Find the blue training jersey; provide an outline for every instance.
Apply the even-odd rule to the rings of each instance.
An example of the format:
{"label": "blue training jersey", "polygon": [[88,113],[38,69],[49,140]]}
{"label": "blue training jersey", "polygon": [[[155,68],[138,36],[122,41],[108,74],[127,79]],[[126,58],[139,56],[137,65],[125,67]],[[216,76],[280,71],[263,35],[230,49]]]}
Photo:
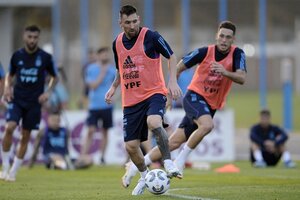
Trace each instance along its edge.
{"label": "blue training jersey", "polygon": [[46,129],[41,145],[42,143],[43,151],[43,155],[47,156],[48,154],[53,153],[59,154],[63,156],[67,155],[68,153],[68,134],[67,129],[63,128],[59,128],[58,130],[54,130],[49,128]]}
{"label": "blue training jersey", "polygon": [[[115,75],[115,68],[111,65],[110,65],[107,70],[105,76],[103,80],[98,86],[96,89],[89,89],[88,98],[89,96],[89,107],[88,105],[89,110],[94,110],[110,108],[113,106],[108,104],[105,101],[105,95],[106,93],[109,89],[114,79]],[[102,69],[98,62],[95,62],[87,66],[85,80],[87,84],[89,84],[96,81],[102,72]]]}
{"label": "blue training jersey", "polygon": [[51,55],[39,48],[34,53],[30,54],[26,52],[25,48],[21,48],[14,53],[12,57],[10,62],[9,73],[11,76],[15,75],[16,81],[14,87],[14,100],[15,100],[27,103],[38,103],[38,97],[44,92],[45,78],[47,73],[55,77],[57,76],[57,69],[55,66]]}
{"label": "blue training jersey", "polygon": [[[208,47],[202,47],[191,52],[182,58],[183,62],[187,68],[190,68],[194,66],[195,65],[199,64],[203,61],[206,56],[208,51]],[[234,72],[239,69],[245,71],[246,71],[246,65],[245,54],[242,49],[238,48],[236,48],[233,53],[233,70]],[[219,49],[215,48],[215,58],[217,62],[220,61],[225,58],[228,54],[224,54],[217,50]]]}
{"label": "blue training jersey", "polygon": [[[162,54],[165,58],[169,59],[173,52],[169,45],[159,33],[155,31],[148,30],[146,33],[144,41],[144,50],[146,54],[148,57],[153,59],[157,58]],[[130,50],[134,45],[138,37],[138,35],[134,37],[129,40],[124,33],[122,40],[124,47],[128,50]],[[118,58],[116,50],[116,40],[114,40],[113,44],[113,48],[114,57],[116,65],[116,68],[119,69],[118,62]]]}

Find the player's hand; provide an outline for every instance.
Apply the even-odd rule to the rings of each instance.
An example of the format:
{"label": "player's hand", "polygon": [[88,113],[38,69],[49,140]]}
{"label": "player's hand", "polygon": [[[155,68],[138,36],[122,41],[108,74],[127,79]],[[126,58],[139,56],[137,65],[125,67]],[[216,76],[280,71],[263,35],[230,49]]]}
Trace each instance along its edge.
{"label": "player's hand", "polygon": [[6,87],[4,88],[3,97],[6,102],[11,102],[13,98],[13,92],[11,87]]}
{"label": "player's hand", "polygon": [[275,142],[271,140],[266,140],[264,143],[264,145],[267,151],[271,153],[275,153],[276,149],[275,146]]}
{"label": "player's hand", "polygon": [[113,96],[115,92],[115,88],[113,87],[111,87],[107,92],[105,95],[105,101],[107,104],[111,104],[113,102],[112,99]]}
{"label": "player's hand", "polygon": [[48,101],[50,95],[49,92],[45,92],[39,96],[38,100],[40,104],[42,104],[46,102],[47,101]]}
{"label": "player's hand", "polygon": [[212,71],[216,73],[223,74],[221,75],[226,75],[227,71],[222,64],[216,62],[212,62],[211,65],[211,71]]}
{"label": "player's hand", "polygon": [[172,99],[170,95],[167,95],[166,108],[166,110],[171,110],[172,108]]}
{"label": "player's hand", "polygon": [[179,99],[182,95],[182,92],[178,84],[177,85],[177,81],[169,81],[168,87],[169,95],[173,98],[171,99],[175,100]]}

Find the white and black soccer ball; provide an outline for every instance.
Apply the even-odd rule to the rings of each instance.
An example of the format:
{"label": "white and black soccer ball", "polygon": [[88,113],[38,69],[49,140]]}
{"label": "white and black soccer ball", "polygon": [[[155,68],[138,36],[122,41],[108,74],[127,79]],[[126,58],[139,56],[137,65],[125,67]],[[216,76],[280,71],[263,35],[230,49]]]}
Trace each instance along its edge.
{"label": "white and black soccer ball", "polygon": [[166,192],[169,189],[170,185],[170,180],[167,176],[167,173],[164,171],[160,169],[154,169],[150,171],[149,171],[146,176],[145,179],[146,186],[149,192],[150,192],[156,195],[162,194]]}

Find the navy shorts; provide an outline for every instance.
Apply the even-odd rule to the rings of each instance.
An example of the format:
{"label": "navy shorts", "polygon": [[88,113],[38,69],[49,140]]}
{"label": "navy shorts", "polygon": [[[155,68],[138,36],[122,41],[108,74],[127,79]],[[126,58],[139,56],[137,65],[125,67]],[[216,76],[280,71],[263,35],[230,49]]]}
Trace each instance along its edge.
{"label": "navy shorts", "polygon": [[133,106],[129,107],[124,107],[123,112],[124,116],[123,117],[123,124],[124,140],[125,142],[138,139],[142,142],[147,140],[148,138],[148,134],[147,117],[150,115],[159,115],[163,118],[165,111],[166,102],[166,98],[167,97],[162,94],[154,94],[154,95],[143,101]]}
{"label": "navy shorts", "polygon": [[101,127],[105,129],[111,128],[113,125],[113,109],[111,108],[106,108],[108,109],[91,110],[89,111],[89,115],[86,122],[88,126],[94,126],[98,128],[100,120],[102,121],[102,125]]}
{"label": "navy shorts", "polygon": [[[266,151],[262,151],[262,155],[264,160],[268,166],[273,166],[277,165],[277,164],[279,161],[282,155],[281,153],[277,154],[270,153]],[[256,161],[254,157],[253,151],[250,148],[250,159],[253,164]]]}
{"label": "navy shorts", "polygon": [[183,107],[185,111],[185,115],[180,124],[179,123],[179,128],[183,128],[187,139],[190,137],[190,136],[198,127],[196,123],[195,124],[193,120],[198,118],[203,115],[211,115],[212,118],[217,110],[211,109],[211,107],[210,106],[202,96],[192,91],[188,90],[186,94],[183,99]]}
{"label": "navy shorts", "polygon": [[41,118],[41,105],[38,103],[27,104],[14,101],[8,104],[8,108],[6,114],[6,121],[13,121],[19,124],[19,122],[22,118],[22,128],[28,130],[38,130]]}

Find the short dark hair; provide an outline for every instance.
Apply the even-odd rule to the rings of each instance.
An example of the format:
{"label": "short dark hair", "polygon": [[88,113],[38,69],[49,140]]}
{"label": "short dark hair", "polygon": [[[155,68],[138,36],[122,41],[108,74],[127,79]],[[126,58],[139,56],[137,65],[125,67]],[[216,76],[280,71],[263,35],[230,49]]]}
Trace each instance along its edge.
{"label": "short dark hair", "polygon": [[128,16],[132,14],[137,13],[137,11],[135,7],[131,5],[127,5],[123,6],[120,10],[120,14],[119,12],[120,16],[121,18],[123,14],[124,14]]}
{"label": "short dark hair", "polygon": [[98,54],[109,51],[109,48],[107,47],[102,47],[97,50],[97,54]]}
{"label": "short dark hair", "polygon": [[236,31],[236,27],[235,24],[234,24],[230,21],[222,21],[219,25],[218,31],[219,30],[222,28],[224,28],[229,29],[233,31],[233,35],[235,35]]}
{"label": "short dark hair", "polygon": [[260,115],[263,116],[263,115],[266,116],[270,116],[271,114],[270,110],[266,109],[262,109],[260,112]]}
{"label": "short dark hair", "polygon": [[36,32],[40,33],[41,32],[40,28],[36,25],[30,25],[26,27],[25,26],[25,31]]}

